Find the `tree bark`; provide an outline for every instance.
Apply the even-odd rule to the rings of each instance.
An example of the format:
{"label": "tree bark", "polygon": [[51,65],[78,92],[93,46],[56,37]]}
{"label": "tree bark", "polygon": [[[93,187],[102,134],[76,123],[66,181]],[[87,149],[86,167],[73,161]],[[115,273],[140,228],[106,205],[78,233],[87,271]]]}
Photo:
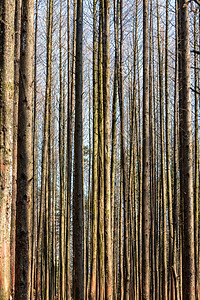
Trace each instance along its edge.
{"label": "tree bark", "polygon": [[193,196],[192,162],[192,135],[191,112],[191,103],[190,80],[190,55],[189,32],[189,18],[188,7],[185,0],[180,0],[179,5],[181,21],[181,51],[182,69],[182,73],[179,79],[181,81],[182,93],[182,98],[179,106],[181,122],[179,129],[182,136],[180,147],[181,147],[182,159],[181,172],[183,177],[183,181],[181,194],[183,198],[183,246],[182,250],[183,262],[182,268],[183,278],[182,292],[183,300],[191,300],[195,299],[195,274],[194,251],[194,219]]}
{"label": "tree bark", "polygon": [[18,113],[19,91],[19,76],[20,54],[20,46],[21,24],[21,0],[19,1],[15,1],[15,55],[14,78],[14,87],[15,85],[14,91],[13,114],[13,159],[12,182],[12,195],[11,218],[11,294],[14,300],[15,286],[15,246],[16,224],[16,211],[17,189],[17,149],[18,127]]}
{"label": "tree bark", "polygon": [[33,58],[34,46],[33,48],[34,40],[34,0],[23,0],[22,3],[21,28],[21,46],[20,69],[19,98],[18,132],[18,169],[17,176],[18,180],[17,195],[16,224],[16,274],[15,278],[16,282],[16,299],[30,299],[31,275],[31,211],[32,203],[33,181],[33,158],[32,135],[32,113],[33,99],[32,95],[33,87]]}
{"label": "tree bark", "polygon": [[149,73],[148,50],[148,30],[148,0],[143,0],[143,168],[142,191],[142,299],[145,300],[150,299],[150,267],[149,260],[150,262],[149,249],[149,245],[150,233],[149,228],[150,224],[149,215],[150,208],[149,203]]}
{"label": "tree bark", "polygon": [[73,282],[74,294],[74,299],[84,300],[84,234],[84,223],[83,200],[83,172],[82,149],[82,65],[83,67],[82,58],[82,47],[83,25],[83,0],[77,0],[77,20],[76,43],[76,60],[75,83],[75,122],[74,145],[74,186],[73,209],[73,238],[74,270]]}
{"label": "tree bark", "polygon": [[15,2],[14,0],[10,1],[4,0],[0,2],[0,38],[1,42],[0,47],[0,182],[1,186],[0,191],[0,267],[0,298],[4,300],[9,299],[10,289],[10,220],[12,197],[11,175],[12,161],[13,130],[13,106],[14,84],[14,24]]}
{"label": "tree bark", "polygon": [[98,155],[98,108],[97,79],[98,72],[97,57],[97,28],[96,24],[97,20],[96,4],[96,0],[94,0],[93,3],[93,154],[92,177],[92,228],[91,232],[92,244],[92,252],[91,271],[90,294],[90,299],[97,299],[96,291],[97,277],[96,279],[97,271],[97,219],[98,205],[97,207],[98,199],[98,175],[97,171]]}

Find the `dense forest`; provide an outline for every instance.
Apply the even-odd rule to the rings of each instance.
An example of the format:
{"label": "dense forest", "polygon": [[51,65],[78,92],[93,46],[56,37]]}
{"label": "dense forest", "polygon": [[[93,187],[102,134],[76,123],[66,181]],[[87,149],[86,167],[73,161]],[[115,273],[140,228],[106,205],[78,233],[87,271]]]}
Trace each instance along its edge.
{"label": "dense forest", "polygon": [[200,299],[199,243],[200,239],[199,143],[200,103],[200,0],[0,0],[0,300],[69,300],[121,299],[130,300],[195,300]]}

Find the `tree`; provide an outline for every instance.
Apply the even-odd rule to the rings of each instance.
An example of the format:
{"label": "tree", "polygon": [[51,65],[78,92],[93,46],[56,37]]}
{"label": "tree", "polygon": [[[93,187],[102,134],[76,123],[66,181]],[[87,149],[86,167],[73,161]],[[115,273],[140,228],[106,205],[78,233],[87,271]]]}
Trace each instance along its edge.
{"label": "tree", "polygon": [[13,127],[13,104],[14,82],[14,23],[15,1],[10,1],[4,0],[0,2],[0,38],[1,42],[0,47],[0,182],[1,186],[0,191],[0,266],[1,264],[0,273],[0,298],[5,300],[9,298],[10,290],[10,239],[9,222],[11,210],[12,188],[11,182],[12,158]]}
{"label": "tree", "polygon": [[99,299],[101,300],[105,299],[105,247],[104,249],[105,243],[104,220],[104,123],[103,106],[104,108],[103,99],[103,55],[102,44],[103,10],[103,0],[100,0],[99,19],[99,34],[98,57],[98,179],[99,177],[98,184],[98,254],[99,260],[98,258],[99,269]]}
{"label": "tree", "polygon": [[18,165],[17,176],[18,180],[17,191],[16,227],[16,274],[15,278],[16,284],[16,299],[30,299],[31,273],[31,212],[33,183],[33,159],[32,136],[32,124],[33,76],[33,53],[34,49],[33,45],[34,37],[34,0],[22,0],[21,31],[21,43],[20,66],[19,100],[18,131]]}
{"label": "tree", "polygon": [[128,215],[129,217],[128,195],[127,184],[127,167],[125,149],[125,140],[124,133],[125,129],[124,122],[124,98],[123,75],[123,0],[121,0],[120,3],[120,60],[118,74],[119,72],[119,88],[118,86],[119,94],[120,119],[120,125],[121,147],[121,166],[123,174],[123,195],[124,217],[124,285],[125,299],[129,300],[130,278],[130,268],[129,245],[129,220]]}
{"label": "tree", "polygon": [[47,182],[48,170],[47,165],[48,155],[49,133],[49,112],[51,89],[51,70],[52,48],[52,28],[53,6],[53,1],[51,0],[46,4],[48,5],[47,14],[47,43],[46,48],[47,46],[46,61],[46,78],[45,97],[45,101],[44,124],[43,140],[42,157],[42,162],[41,183],[40,206],[39,214],[38,227],[37,250],[37,261],[36,284],[36,295],[37,299],[41,299],[43,293],[42,288],[45,288],[44,279],[42,283],[42,275],[46,274],[42,268],[42,257],[44,253],[44,248],[43,235],[45,227],[44,228],[45,214],[45,205],[47,197],[46,190],[47,192]]}
{"label": "tree", "polygon": [[142,300],[150,299],[150,286],[149,282],[150,278],[149,250],[149,238],[150,234],[149,227],[149,210],[150,212],[149,203],[149,74],[148,51],[148,0],[143,0],[143,167],[142,190]]}
{"label": "tree", "polygon": [[21,1],[15,1],[15,56],[14,63],[15,61],[14,72],[14,87],[15,85],[14,91],[13,114],[13,159],[12,182],[12,196],[11,219],[11,293],[14,298],[15,291],[15,247],[16,225],[16,210],[17,188],[17,150],[18,128],[18,113],[19,91],[19,81],[20,75],[19,77],[20,54],[20,46],[21,24]]}
{"label": "tree", "polygon": [[74,270],[73,279],[74,299],[78,299],[83,300],[84,298],[84,231],[83,192],[83,178],[82,143],[82,47],[83,25],[83,0],[77,0],[77,9],[76,52],[76,59],[75,82],[75,122],[74,145],[74,179],[73,202],[73,251],[74,257],[73,266]]}
{"label": "tree", "polygon": [[98,167],[97,169],[98,158],[98,104],[97,83],[98,85],[97,78],[98,73],[97,58],[97,29],[96,22],[97,24],[96,0],[94,0],[93,5],[93,153],[92,176],[92,250],[91,273],[91,278],[90,299],[96,299],[96,292],[97,278],[96,280],[97,272],[97,230],[98,196],[98,173],[97,175]]}
{"label": "tree", "polygon": [[182,162],[180,171],[182,172],[183,180],[181,195],[183,203],[183,247],[182,251],[183,261],[182,269],[183,275],[183,282],[182,291],[183,299],[191,300],[195,298],[195,275],[194,252],[194,220],[193,197],[192,163],[192,135],[191,112],[191,102],[190,79],[190,56],[189,33],[189,20],[188,7],[185,0],[179,0],[179,6],[181,22],[180,26],[181,30],[181,52],[182,72],[179,78],[179,82],[181,82],[182,92],[182,98],[179,103],[179,107],[181,122],[179,128],[179,130],[182,136],[180,146],[181,148]]}
{"label": "tree", "polygon": [[112,263],[113,255],[112,250],[111,227],[111,209],[110,186],[110,44],[109,46],[110,40],[110,31],[109,27],[110,5],[109,0],[104,0],[103,19],[103,65],[105,74],[103,77],[103,102],[104,124],[104,190],[105,212],[104,216],[105,218],[105,266],[106,290],[105,294],[107,299],[112,299],[113,295],[113,275],[112,277],[113,267]]}

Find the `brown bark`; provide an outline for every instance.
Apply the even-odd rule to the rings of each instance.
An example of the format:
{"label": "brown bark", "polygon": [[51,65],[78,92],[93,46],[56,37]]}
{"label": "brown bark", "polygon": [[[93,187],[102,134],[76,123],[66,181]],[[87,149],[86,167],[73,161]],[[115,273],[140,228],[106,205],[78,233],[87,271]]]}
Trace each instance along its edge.
{"label": "brown bark", "polygon": [[96,299],[97,295],[96,296],[96,291],[97,277],[96,279],[97,271],[97,216],[98,208],[97,204],[98,200],[98,178],[97,171],[98,155],[97,157],[98,151],[98,110],[97,79],[98,72],[97,59],[97,31],[96,20],[97,16],[96,7],[96,0],[94,0],[93,5],[93,155],[92,178],[92,228],[91,232],[92,244],[92,252],[91,271],[90,294],[90,299]]}
{"label": "brown bark", "polygon": [[104,146],[104,137],[103,139],[104,134],[103,101],[103,64],[102,59],[103,61],[102,48],[102,34],[103,12],[103,0],[100,1],[99,20],[99,35],[98,58],[98,179],[99,177],[98,184],[98,254],[99,258],[98,262],[99,276],[99,299],[101,300],[105,299],[105,255],[104,250],[105,243],[104,226],[104,150],[103,152]]}
{"label": "brown bark", "polygon": [[195,275],[194,252],[194,220],[193,197],[193,189],[192,166],[192,135],[191,112],[191,103],[190,80],[190,56],[189,33],[189,18],[188,7],[185,0],[180,0],[179,5],[181,21],[181,49],[182,71],[180,78],[182,90],[182,98],[179,106],[181,122],[179,129],[182,137],[180,146],[181,148],[182,160],[181,171],[183,178],[182,190],[181,192],[183,203],[183,246],[182,250],[183,262],[182,268],[183,276],[183,281],[182,290],[183,300],[190,300],[195,299]]}
{"label": "brown bark", "polygon": [[11,251],[11,294],[14,299],[15,287],[15,246],[16,224],[16,209],[17,187],[17,145],[18,123],[18,113],[19,91],[19,75],[20,53],[20,46],[21,24],[21,0],[19,1],[15,1],[15,55],[14,78],[14,87],[15,85],[14,91],[13,114],[13,158],[12,181],[12,195],[11,218],[11,247],[10,245]]}
{"label": "brown bark", "polygon": [[13,104],[14,82],[14,23],[15,1],[10,1],[4,0],[0,2],[0,41],[1,39],[0,48],[0,186],[0,251],[0,298],[4,300],[9,299],[10,289],[10,227],[11,199],[12,192],[11,179],[12,157],[13,127]]}
{"label": "brown bark", "polygon": [[84,205],[83,194],[83,172],[82,149],[82,47],[83,25],[83,4],[82,0],[77,0],[77,20],[76,43],[76,60],[75,83],[75,122],[74,145],[74,186],[73,209],[73,246],[74,262],[73,260],[74,268],[73,281],[74,295],[74,299],[78,299],[83,300],[84,298],[84,214],[83,209]]}
{"label": "brown bark", "polygon": [[18,168],[17,177],[18,179],[17,194],[16,225],[16,274],[15,278],[16,282],[16,299],[30,299],[31,273],[31,212],[32,202],[33,180],[33,159],[32,136],[32,104],[33,96],[32,98],[33,84],[33,55],[34,47],[33,49],[34,33],[34,0],[22,0],[21,31],[21,41],[20,72],[19,95],[18,133],[18,162],[17,166]]}
{"label": "brown bark", "polygon": [[149,225],[150,227],[149,213],[150,209],[149,204],[149,74],[148,51],[148,0],[144,0],[143,3],[143,168],[142,191],[142,299],[146,300],[150,299],[150,267],[149,263],[150,259],[149,254],[149,240],[150,236]]}

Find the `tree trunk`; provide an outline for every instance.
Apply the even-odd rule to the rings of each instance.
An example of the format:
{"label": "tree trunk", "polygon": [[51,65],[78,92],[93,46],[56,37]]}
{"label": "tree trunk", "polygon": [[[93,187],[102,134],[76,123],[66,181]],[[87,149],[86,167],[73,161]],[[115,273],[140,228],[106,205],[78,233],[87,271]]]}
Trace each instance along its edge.
{"label": "tree trunk", "polygon": [[51,91],[51,70],[52,48],[52,28],[53,6],[53,0],[51,0],[46,4],[48,4],[47,15],[47,43],[46,66],[46,87],[45,96],[44,129],[44,133],[42,155],[42,162],[41,183],[41,187],[40,206],[38,230],[37,249],[37,263],[36,286],[36,299],[41,300],[44,295],[42,295],[42,287],[45,287],[44,282],[44,276],[45,276],[42,265],[43,261],[42,261],[44,250],[44,241],[43,241],[45,209],[46,193],[47,188],[48,190],[47,181],[47,173],[48,168],[47,162],[48,158],[49,130],[49,106]]}
{"label": "tree trunk", "polygon": [[33,84],[33,55],[34,49],[33,45],[34,41],[34,0],[22,0],[21,31],[21,49],[20,72],[19,95],[18,135],[18,171],[17,176],[18,180],[17,195],[16,224],[16,274],[15,278],[16,282],[16,299],[30,299],[31,275],[31,213],[32,203],[33,181],[33,159],[32,136],[32,105],[33,96],[32,98]]}
{"label": "tree trunk", "polygon": [[91,232],[92,244],[92,252],[91,271],[90,294],[90,299],[97,299],[96,290],[96,285],[97,279],[96,281],[97,269],[97,216],[98,208],[97,204],[98,200],[98,176],[97,172],[98,154],[98,108],[97,79],[98,72],[97,59],[97,30],[96,21],[97,17],[96,8],[96,0],[94,0],[93,3],[93,154],[92,177],[92,228]]}
{"label": "tree trunk", "polygon": [[162,248],[162,268],[163,266],[162,273],[162,294],[163,300],[167,300],[168,299],[168,295],[167,270],[167,238],[166,217],[166,190],[165,169],[165,157],[164,136],[164,124],[163,97],[163,65],[162,61],[161,44],[160,38],[159,11],[158,0],[157,1],[157,30],[158,46],[159,68],[159,90],[160,112],[160,134],[161,156],[161,179],[162,201],[162,224],[163,234],[162,239],[163,243]]}
{"label": "tree trunk", "polygon": [[150,233],[149,228],[150,224],[149,215],[150,208],[149,203],[149,77],[148,46],[148,30],[148,0],[143,0],[143,168],[142,191],[142,299],[146,300],[150,299],[150,267],[149,244]]}
{"label": "tree trunk", "polygon": [[110,186],[110,31],[109,27],[110,5],[109,0],[104,0],[104,11],[103,18],[104,16],[103,25],[103,66],[104,70],[103,83],[103,99],[104,127],[104,195],[105,209],[104,213],[105,219],[105,269],[106,295],[106,299],[112,299],[113,295],[113,278],[112,274],[113,270],[113,253],[112,248],[111,225],[111,209]]}
{"label": "tree trunk", "polygon": [[[195,51],[194,56],[194,81],[195,87],[194,85],[195,93],[195,168],[194,189],[194,223],[194,230],[195,254],[195,283],[196,299],[199,299],[199,249],[198,244],[199,230],[198,225],[199,227],[199,172],[199,145],[198,116],[198,111],[199,113],[198,106],[198,85],[197,87],[198,81],[198,65],[197,54]],[[197,9],[194,14],[194,49],[196,52],[197,48]]]}
{"label": "tree trunk", "polygon": [[195,299],[195,278],[194,247],[194,220],[193,197],[192,161],[192,135],[191,112],[190,73],[190,56],[189,33],[189,20],[188,7],[185,0],[180,0],[179,5],[181,20],[181,49],[182,71],[179,80],[181,81],[182,93],[182,98],[179,106],[181,122],[182,125],[178,128],[182,136],[180,147],[181,147],[182,159],[181,172],[183,177],[183,181],[181,194],[183,198],[183,246],[182,250],[183,262],[182,268],[183,276],[183,283],[182,290],[183,300],[191,300]]}
{"label": "tree trunk", "polygon": [[19,91],[19,80],[20,50],[20,46],[21,24],[21,1],[15,1],[15,55],[14,78],[14,87],[15,85],[14,91],[13,114],[13,159],[12,182],[12,195],[11,218],[11,256],[11,294],[14,300],[15,288],[15,246],[16,224],[16,211],[17,189],[17,151],[18,117],[18,113]]}
{"label": "tree trunk", "polygon": [[1,185],[0,192],[0,267],[0,298],[4,300],[9,299],[10,291],[10,218],[12,198],[11,174],[12,160],[13,130],[13,105],[14,83],[14,24],[15,2],[14,0],[10,1],[4,0],[0,2],[0,38],[1,42],[0,47],[0,181]]}
{"label": "tree trunk", "polygon": [[82,65],[82,48],[83,26],[83,0],[77,0],[77,20],[76,43],[76,60],[75,83],[75,122],[74,145],[74,182],[73,213],[73,238],[74,270],[73,282],[74,294],[74,299],[84,300],[84,236],[84,223],[83,200],[83,172],[82,149]]}
{"label": "tree trunk", "polygon": [[98,179],[99,177],[98,184],[98,250],[99,262],[98,260],[99,268],[99,300],[105,300],[105,255],[104,250],[105,252],[104,244],[105,246],[104,225],[104,150],[103,152],[104,146],[104,127],[103,104],[103,68],[102,63],[103,65],[102,41],[102,34],[103,12],[103,0],[100,0],[99,19],[99,37],[98,60]]}
{"label": "tree trunk", "polygon": [[68,122],[67,123],[67,161],[66,159],[67,165],[67,191],[66,212],[66,296],[67,300],[71,299],[70,290],[70,213],[71,191],[71,181],[72,149],[72,141],[73,119],[73,108],[72,106],[73,104],[71,100],[72,95],[71,86],[71,64],[70,43],[70,1],[68,0],[67,3],[67,36],[68,42],[67,40],[68,56],[67,54],[68,62],[68,97],[67,118]]}

